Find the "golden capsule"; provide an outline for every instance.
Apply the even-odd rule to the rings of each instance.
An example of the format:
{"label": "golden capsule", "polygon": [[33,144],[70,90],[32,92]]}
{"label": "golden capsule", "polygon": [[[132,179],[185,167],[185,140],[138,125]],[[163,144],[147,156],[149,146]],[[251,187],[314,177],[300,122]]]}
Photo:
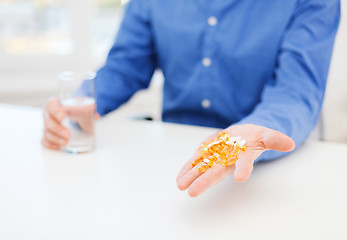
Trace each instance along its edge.
{"label": "golden capsule", "polygon": [[200,167],[199,170],[202,174],[203,173],[207,171],[210,167],[208,165],[204,165]]}
{"label": "golden capsule", "polygon": [[196,159],[192,164],[193,167],[197,165],[204,160],[202,159],[204,158],[200,157]]}
{"label": "golden capsule", "polygon": [[230,165],[231,165],[235,163],[238,159],[238,157],[237,156],[233,156],[233,157],[227,160],[229,166]]}
{"label": "golden capsule", "polygon": [[[245,140],[241,140],[242,137],[236,137],[236,139],[241,139],[234,142],[235,136],[232,142],[230,142],[230,135],[225,132],[220,132],[217,138],[212,141],[207,141],[209,142],[202,143],[198,151],[198,158],[192,164],[193,167],[203,161],[207,164],[202,166],[199,169],[200,172],[205,172],[216,163],[220,164],[224,166],[228,166],[233,164],[236,162],[241,151],[246,151],[247,148],[245,144]],[[240,144],[241,141],[241,146]]]}

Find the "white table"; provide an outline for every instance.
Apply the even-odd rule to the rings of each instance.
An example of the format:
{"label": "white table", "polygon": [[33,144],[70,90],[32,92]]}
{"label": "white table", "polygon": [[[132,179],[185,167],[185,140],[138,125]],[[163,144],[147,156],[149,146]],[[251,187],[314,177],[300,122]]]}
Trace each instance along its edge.
{"label": "white table", "polygon": [[335,143],[309,142],[288,157],[268,163],[257,164],[250,180],[239,185],[229,178],[197,198],[191,198],[184,192],[180,192],[175,186],[175,177],[182,164],[189,158],[201,139],[215,131],[215,129],[139,121],[131,121],[112,114],[97,123],[97,149],[93,153],[74,155],[47,150],[41,147],[42,123],[40,110],[2,105],[0,111],[0,239],[65,239],[187,239],[192,240],[213,239],[347,239],[347,145]]}

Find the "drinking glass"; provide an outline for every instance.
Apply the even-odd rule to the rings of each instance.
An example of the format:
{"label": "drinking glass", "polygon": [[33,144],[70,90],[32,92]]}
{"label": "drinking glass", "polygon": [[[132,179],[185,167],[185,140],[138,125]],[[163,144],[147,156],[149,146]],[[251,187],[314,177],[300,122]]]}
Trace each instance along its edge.
{"label": "drinking glass", "polygon": [[62,149],[70,153],[81,153],[93,150],[95,146],[95,140],[94,131],[96,107],[94,84],[94,80],[96,76],[96,73],[91,71],[85,72],[67,71],[61,73],[58,75],[59,81],[59,95],[60,103],[64,109],[67,117],[63,120],[62,124],[70,130],[71,135],[68,144]]}

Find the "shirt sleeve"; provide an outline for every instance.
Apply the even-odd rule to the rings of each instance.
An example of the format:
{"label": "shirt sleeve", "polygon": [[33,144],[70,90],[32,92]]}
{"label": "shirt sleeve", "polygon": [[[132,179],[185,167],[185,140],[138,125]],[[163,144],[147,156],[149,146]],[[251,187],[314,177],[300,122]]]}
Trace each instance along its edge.
{"label": "shirt sleeve", "polygon": [[[237,123],[242,124],[250,123],[266,127],[280,131],[291,137],[295,142],[298,148],[308,136],[316,124],[319,116],[324,95],[326,83],[335,36],[338,28],[340,17],[340,0],[327,0],[325,1],[302,1],[294,13],[292,18],[283,36],[283,40],[279,49],[277,61],[273,76],[265,87],[262,93],[261,101],[250,115]],[[265,151],[256,161],[276,159],[286,154],[281,152],[273,151]]]}
{"label": "shirt sleeve", "polygon": [[105,64],[98,72],[95,81],[95,88],[97,103],[97,111],[102,115],[114,110],[129,99],[137,90],[147,88],[149,84],[156,66],[153,38],[151,31],[149,1],[145,0],[132,0],[128,5],[119,31],[115,42],[109,53]]}

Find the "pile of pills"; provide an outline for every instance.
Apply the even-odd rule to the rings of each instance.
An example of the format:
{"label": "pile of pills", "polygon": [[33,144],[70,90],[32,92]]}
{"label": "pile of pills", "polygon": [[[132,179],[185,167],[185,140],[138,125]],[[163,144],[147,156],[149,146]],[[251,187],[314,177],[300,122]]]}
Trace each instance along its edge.
{"label": "pile of pills", "polygon": [[200,167],[199,170],[202,173],[206,172],[210,168],[216,163],[220,164],[224,166],[228,166],[234,164],[238,160],[238,156],[241,151],[246,151],[247,147],[246,145],[246,141],[240,137],[231,137],[227,132],[221,132],[218,137],[211,141],[202,143],[198,151],[198,155],[196,160],[192,164],[193,167],[197,165],[202,162],[206,163]]}

